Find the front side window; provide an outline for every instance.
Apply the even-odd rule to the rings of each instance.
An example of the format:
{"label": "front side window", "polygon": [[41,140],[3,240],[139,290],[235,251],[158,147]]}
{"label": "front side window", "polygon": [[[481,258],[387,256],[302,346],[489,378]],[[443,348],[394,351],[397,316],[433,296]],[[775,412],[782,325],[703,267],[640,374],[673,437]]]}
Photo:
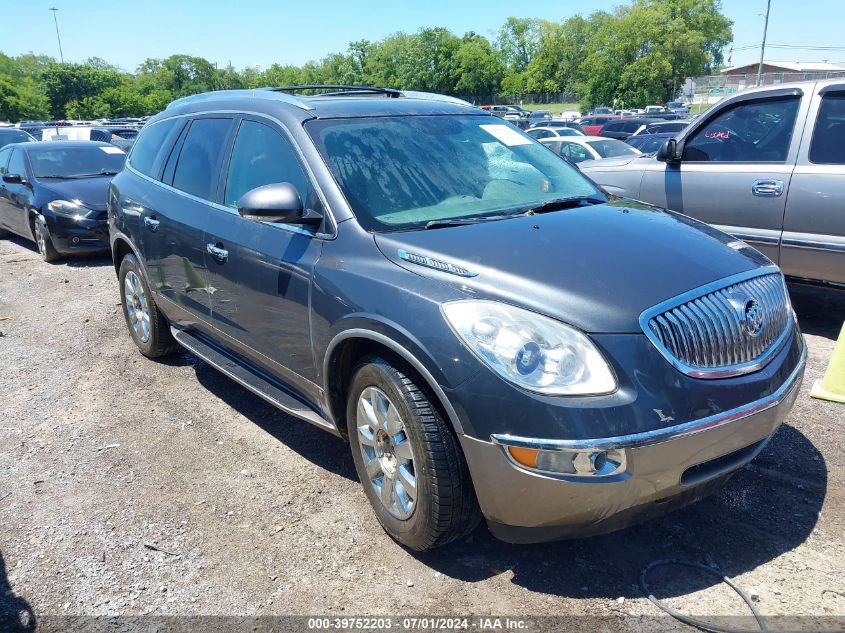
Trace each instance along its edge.
{"label": "front side window", "polygon": [[27,175],[25,164],[25,157],[23,151],[19,150],[13,150],[11,156],[7,170],[7,173],[20,175],[20,176],[25,178]]}
{"label": "front side window", "polygon": [[832,94],[823,96],[817,119],[809,152],[809,158],[812,163],[821,164],[845,164],[845,94]]}
{"label": "front side window", "polygon": [[11,149],[7,147],[7,148],[0,150],[0,175],[4,174],[8,172],[7,168],[8,162],[10,157]]}
{"label": "front side window", "polygon": [[741,103],[720,113],[706,123],[687,141],[684,152],[684,160],[714,162],[785,162],[788,153],[800,101],[797,96],[754,102]]}
{"label": "front side window", "polygon": [[247,120],[240,125],[233,148],[227,178],[225,194],[225,204],[234,208],[242,195],[257,187],[274,183],[291,183],[297,190],[305,206],[309,203],[310,184],[296,157],[293,147],[280,133],[268,125]]}
{"label": "front side window", "polygon": [[184,124],[184,119],[168,119],[145,127],[139,135],[128,160],[131,167],[143,174],[157,179],[164,162],[169,155],[178,133]]}
{"label": "front side window", "polygon": [[306,123],[306,128],[363,227],[369,230],[393,230],[424,227],[430,221],[455,220],[520,212],[548,201],[562,198],[602,196],[591,182],[578,171],[555,157],[538,143],[513,127],[486,116],[463,115],[459,116],[420,116],[332,119],[316,119]]}
{"label": "front side window", "polygon": [[181,148],[173,179],[173,187],[200,198],[211,200],[214,196],[214,191],[221,160],[232,122],[230,118],[205,118],[193,120]]}

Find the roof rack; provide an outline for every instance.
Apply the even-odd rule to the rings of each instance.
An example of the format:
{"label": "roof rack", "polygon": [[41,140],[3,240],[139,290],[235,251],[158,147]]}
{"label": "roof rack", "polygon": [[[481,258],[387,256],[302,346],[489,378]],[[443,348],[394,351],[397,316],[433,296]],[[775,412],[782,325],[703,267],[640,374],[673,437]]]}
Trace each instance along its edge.
{"label": "roof rack", "polygon": [[403,96],[402,92],[396,89],[367,86],[335,84],[307,84],[305,85],[296,85],[266,88],[268,90],[278,92],[300,92],[308,90],[329,90],[333,92],[325,92],[315,96],[353,96],[365,94],[382,94],[389,98],[397,98]]}

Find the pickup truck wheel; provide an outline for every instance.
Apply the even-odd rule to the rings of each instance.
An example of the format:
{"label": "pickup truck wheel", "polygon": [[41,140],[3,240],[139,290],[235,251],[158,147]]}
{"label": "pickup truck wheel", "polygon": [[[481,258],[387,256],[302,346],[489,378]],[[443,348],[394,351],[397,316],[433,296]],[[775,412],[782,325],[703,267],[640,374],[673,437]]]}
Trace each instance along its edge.
{"label": "pickup truck wheel", "polygon": [[138,261],[134,255],[129,254],[125,256],[120,265],[119,276],[123,313],[132,338],[142,354],[150,358],[157,358],[172,354],[180,348],[172,337],[167,319],[162,315],[157,306],[142,272]]}
{"label": "pickup truck wheel", "polygon": [[476,527],[481,517],[466,463],[455,436],[427,395],[411,378],[382,358],[371,357],[359,364],[352,379],[347,402],[347,414],[350,442],[357,472],[379,521],[387,533],[402,545],[417,551],[429,550],[466,535]]}

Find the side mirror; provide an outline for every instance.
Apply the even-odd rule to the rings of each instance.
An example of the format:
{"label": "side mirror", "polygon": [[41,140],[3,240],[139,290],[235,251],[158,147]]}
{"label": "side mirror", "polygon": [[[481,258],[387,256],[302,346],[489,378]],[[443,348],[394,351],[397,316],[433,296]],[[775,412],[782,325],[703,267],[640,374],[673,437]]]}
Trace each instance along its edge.
{"label": "side mirror", "polygon": [[663,143],[656,154],[656,159],[662,162],[671,163],[680,162],[676,154],[677,150],[677,142],[675,138],[670,138]]}
{"label": "side mirror", "polygon": [[316,227],[322,222],[322,215],[314,211],[304,210],[302,201],[295,187],[291,184],[286,182],[269,184],[255,188],[245,193],[237,202],[237,208],[240,215],[247,219],[258,221],[291,224],[300,224]]}
{"label": "side mirror", "polygon": [[25,184],[25,178],[19,174],[11,173],[6,173],[8,174],[3,174],[2,178],[3,182],[10,184]]}

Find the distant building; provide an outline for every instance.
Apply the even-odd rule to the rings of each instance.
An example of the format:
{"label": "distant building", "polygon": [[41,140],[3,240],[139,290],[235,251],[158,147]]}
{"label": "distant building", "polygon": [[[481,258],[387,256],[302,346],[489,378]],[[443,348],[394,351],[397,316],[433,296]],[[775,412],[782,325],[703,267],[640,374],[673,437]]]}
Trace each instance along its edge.
{"label": "distant building", "polygon": [[[845,63],[764,61],[763,66],[763,85],[776,85],[782,83],[823,79],[840,76],[845,76]],[[722,69],[721,74],[725,77],[724,90],[728,93],[739,91],[757,84],[759,68],[759,63],[753,63]]]}

